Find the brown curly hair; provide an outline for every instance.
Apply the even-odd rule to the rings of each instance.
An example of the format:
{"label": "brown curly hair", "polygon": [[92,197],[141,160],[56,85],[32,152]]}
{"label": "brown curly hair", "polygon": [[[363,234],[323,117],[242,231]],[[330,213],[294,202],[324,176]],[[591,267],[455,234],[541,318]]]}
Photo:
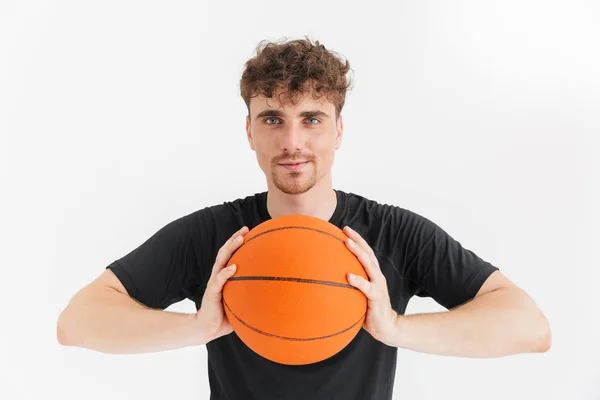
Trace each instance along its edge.
{"label": "brown curly hair", "polygon": [[256,56],[247,61],[240,82],[241,95],[250,113],[250,98],[261,95],[271,98],[274,92],[282,89],[278,97],[285,94],[287,100],[295,104],[301,96],[312,90],[313,99],[317,99],[323,96],[335,105],[336,119],[340,114],[345,102],[346,93],[351,87],[351,80],[345,76],[351,70],[349,62],[317,41],[313,41],[307,37],[305,39],[277,42],[261,41],[256,49]]}

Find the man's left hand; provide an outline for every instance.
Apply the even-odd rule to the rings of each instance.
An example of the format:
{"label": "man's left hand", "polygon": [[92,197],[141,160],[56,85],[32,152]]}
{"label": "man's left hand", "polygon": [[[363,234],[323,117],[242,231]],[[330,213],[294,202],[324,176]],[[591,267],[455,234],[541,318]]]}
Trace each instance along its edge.
{"label": "man's left hand", "polygon": [[377,259],[373,250],[367,243],[357,232],[346,226],[343,231],[349,238],[345,242],[350,251],[355,254],[363,266],[370,280],[368,281],[359,276],[352,274],[348,274],[348,280],[351,285],[359,289],[367,298],[367,313],[363,327],[368,332],[376,339],[385,344],[390,345],[389,336],[393,334],[398,314],[392,309],[385,276],[382,273]]}

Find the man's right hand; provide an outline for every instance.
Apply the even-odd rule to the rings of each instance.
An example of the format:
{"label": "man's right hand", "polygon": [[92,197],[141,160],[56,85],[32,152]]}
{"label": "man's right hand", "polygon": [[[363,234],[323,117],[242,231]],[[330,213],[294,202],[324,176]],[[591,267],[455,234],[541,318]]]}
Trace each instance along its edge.
{"label": "man's right hand", "polygon": [[201,304],[196,316],[203,336],[203,344],[233,332],[233,330],[225,314],[222,303],[222,290],[225,283],[235,272],[235,265],[225,268],[234,251],[243,243],[243,236],[250,230],[245,226],[231,236],[224,245],[219,249]]}

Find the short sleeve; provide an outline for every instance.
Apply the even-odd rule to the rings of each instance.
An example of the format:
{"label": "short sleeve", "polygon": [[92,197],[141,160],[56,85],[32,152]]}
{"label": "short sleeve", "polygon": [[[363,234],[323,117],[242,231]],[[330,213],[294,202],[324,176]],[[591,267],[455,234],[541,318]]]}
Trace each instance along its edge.
{"label": "short sleeve", "polygon": [[150,308],[163,309],[192,295],[200,285],[198,270],[198,258],[190,230],[190,218],[186,216],[168,223],[139,246],[123,257],[116,260],[106,267],[112,270],[121,282],[131,297]]}
{"label": "short sleeve", "polygon": [[430,297],[438,303],[448,309],[456,307],[474,298],[485,281],[497,268],[481,258],[452,237],[438,225],[426,218],[415,214],[418,228],[412,241],[416,247],[413,258],[409,262],[405,269],[405,274],[410,280],[414,288],[414,295],[421,297]]}

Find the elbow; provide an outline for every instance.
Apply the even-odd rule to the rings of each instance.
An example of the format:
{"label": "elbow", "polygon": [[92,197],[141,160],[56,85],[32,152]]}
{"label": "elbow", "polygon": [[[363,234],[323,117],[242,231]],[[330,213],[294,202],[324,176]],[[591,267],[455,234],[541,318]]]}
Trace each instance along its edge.
{"label": "elbow", "polygon": [[64,327],[62,321],[62,313],[57,322],[56,331],[56,336],[57,340],[60,345],[67,346],[68,344],[64,329]]}
{"label": "elbow", "polygon": [[65,321],[65,310],[59,317],[57,322],[56,329],[56,338],[59,344],[65,346],[74,346],[68,334],[67,324]]}
{"label": "elbow", "polygon": [[538,340],[538,345],[537,352],[542,353],[544,353],[550,350],[552,343],[552,338],[551,331],[549,327],[550,326],[546,326],[543,331],[543,332]]}
{"label": "elbow", "polygon": [[87,305],[86,299],[80,291],[72,297],[72,298],[60,314],[56,323],[56,339],[59,344],[65,346],[77,346],[79,345],[78,341],[82,333],[84,318],[80,317],[86,314],[86,303]]}
{"label": "elbow", "polygon": [[532,353],[546,353],[551,349],[552,343],[552,336],[549,323],[545,316],[537,311],[537,315],[527,314],[526,320],[530,323],[523,322],[514,325],[520,325],[514,337],[515,341],[511,343],[512,349],[511,354]]}
{"label": "elbow", "polygon": [[540,353],[545,353],[549,351],[551,347],[552,343],[552,336],[550,327],[549,323],[546,318],[542,315],[541,321],[538,325],[538,327],[536,330],[537,333],[534,338],[533,348],[533,352]]}

